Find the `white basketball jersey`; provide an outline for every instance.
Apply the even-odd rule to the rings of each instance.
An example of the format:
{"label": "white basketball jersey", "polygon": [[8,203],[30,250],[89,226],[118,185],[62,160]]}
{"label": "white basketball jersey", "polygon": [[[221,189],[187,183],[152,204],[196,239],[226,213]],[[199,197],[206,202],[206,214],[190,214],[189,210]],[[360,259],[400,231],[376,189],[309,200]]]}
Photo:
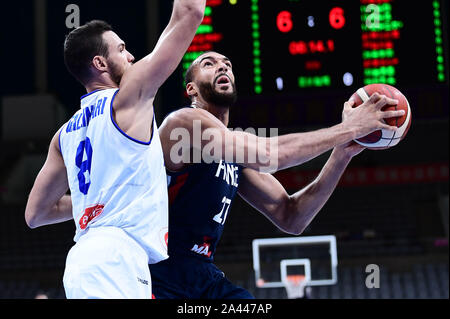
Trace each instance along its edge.
{"label": "white basketball jersey", "polygon": [[60,133],[60,149],[65,162],[72,199],[73,215],[76,226],[75,242],[90,229],[111,226],[121,228],[147,251],[150,263],[155,263],[167,258],[168,206],[167,183],[161,144],[155,119],[153,122],[153,135],[150,143],[138,141],[126,135],[116,124],[112,115],[112,103],[119,89],[108,89],[92,92],[81,99],[81,110],[77,112],[69,122],[65,124]]}

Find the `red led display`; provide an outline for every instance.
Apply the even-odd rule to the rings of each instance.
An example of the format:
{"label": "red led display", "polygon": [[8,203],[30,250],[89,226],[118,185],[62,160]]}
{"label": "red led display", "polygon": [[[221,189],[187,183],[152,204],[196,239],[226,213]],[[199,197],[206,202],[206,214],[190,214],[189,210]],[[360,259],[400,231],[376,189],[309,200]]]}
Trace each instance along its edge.
{"label": "red led display", "polygon": [[289,44],[289,51],[291,55],[302,55],[320,53],[326,53],[333,52],[335,48],[334,41],[330,39],[325,41],[321,40],[301,41],[294,41]]}
{"label": "red led display", "polygon": [[314,60],[316,61],[306,61],[305,65],[305,69],[309,71],[316,71],[321,69],[322,67],[322,63],[320,61]]}
{"label": "red led display", "polygon": [[379,42],[363,41],[362,44],[362,48],[365,49],[375,50],[386,49],[393,49],[394,47],[394,45],[392,41]]}
{"label": "red led display", "polygon": [[400,64],[399,63],[399,59],[397,58],[393,58],[389,59],[368,59],[363,61],[363,67],[366,68],[375,68],[383,66],[396,65]]}
{"label": "red led display", "polygon": [[220,5],[222,5],[223,1],[221,0],[207,0],[207,1],[206,5],[210,7],[216,7]]}
{"label": "red led display", "polygon": [[343,9],[339,7],[335,7],[330,11],[329,18],[330,25],[335,29],[342,29],[345,25],[346,21],[344,15],[344,11]]}
{"label": "red led display", "polygon": [[277,26],[280,32],[286,33],[292,30],[293,26],[292,17],[291,13],[288,11],[283,11],[279,13],[277,17]]}
{"label": "red led display", "polygon": [[371,40],[384,40],[382,41],[398,39],[400,38],[400,33],[397,29],[392,31],[388,31],[372,32],[364,32],[362,35],[362,39],[366,41]]}

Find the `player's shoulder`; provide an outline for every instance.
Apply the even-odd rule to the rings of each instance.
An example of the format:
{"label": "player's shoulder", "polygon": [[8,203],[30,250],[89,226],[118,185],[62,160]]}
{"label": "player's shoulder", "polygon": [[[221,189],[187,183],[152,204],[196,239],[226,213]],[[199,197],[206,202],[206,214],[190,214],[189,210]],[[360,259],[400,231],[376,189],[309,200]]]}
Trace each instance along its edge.
{"label": "player's shoulder", "polygon": [[166,116],[166,119],[171,120],[183,118],[187,118],[198,117],[200,114],[205,115],[211,114],[210,113],[202,109],[197,108],[190,106],[184,106],[170,113]]}
{"label": "player's shoulder", "polygon": [[50,148],[52,148],[58,151],[59,152],[61,152],[61,135],[67,123],[66,122],[63,126],[62,125],[58,131],[54,134],[50,143]]}
{"label": "player's shoulder", "polygon": [[186,106],[176,110],[168,114],[165,118],[163,122],[163,126],[171,126],[182,127],[191,126],[192,122],[196,120],[200,121],[210,119],[208,120],[213,120],[216,118],[211,113],[205,110],[199,108],[195,108],[190,106]]}

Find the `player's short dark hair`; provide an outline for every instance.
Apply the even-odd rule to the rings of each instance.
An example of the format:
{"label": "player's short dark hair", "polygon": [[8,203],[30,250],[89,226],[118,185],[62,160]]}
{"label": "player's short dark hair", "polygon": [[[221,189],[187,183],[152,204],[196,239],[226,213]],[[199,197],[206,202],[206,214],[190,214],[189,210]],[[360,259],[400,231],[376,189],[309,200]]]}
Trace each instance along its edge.
{"label": "player's short dark hair", "polygon": [[64,58],[65,64],[69,72],[79,81],[84,84],[89,80],[90,76],[90,70],[89,70],[92,60],[96,56],[102,56],[108,59],[108,47],[102,37],[105,32],[114,30],[109,24],[100,20],[93,20],[78,28],[69,33],[65,40],[64,47]]}
{"label": "player's short dark hair", "polygon": [[194,81],[194,75],[195,67],[198,65],[194,64],[191,64],[191,65],[188,69],[185,76],[185,85],[189,84],[189,83]]}

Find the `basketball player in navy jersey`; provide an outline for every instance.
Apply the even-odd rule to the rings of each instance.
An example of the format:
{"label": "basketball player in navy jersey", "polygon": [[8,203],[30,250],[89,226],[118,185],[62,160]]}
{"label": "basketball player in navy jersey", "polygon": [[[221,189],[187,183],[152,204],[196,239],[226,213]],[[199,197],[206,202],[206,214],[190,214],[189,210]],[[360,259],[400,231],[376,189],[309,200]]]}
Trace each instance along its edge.
{"label": "basketball player in navy jersey", "polygon": [[[236,101],[236,86],[231,61],[226,57],[216,52],[207,52],[196,59],[186,74],[187,92],[192,101],[192,105],[170,114],[161,126],[160,131],[169,183],[169,238],[168,243],[169,259],[150,266],[153,280],[153,293],[156,299],[245,299],[253,297],[248,291],[231,283],[213,263],[215,251],[222,234],[233,199],[238,194],[252,206],[263,214],[280,229],[289,234],[300,235],[328,200],[351,159],[362,151],[363,147],[351,141],[381,128],[396,130],[384,123],[383,118],[402,116],[403,112],[381,112],[386,104],[395,105],[397,101],[375,94],[363,105],[353,110],[351,102],[345,104],[343,122],[333,127],[313,132],[287,135],[269,139],[252,136],[243,132],[234,132],[227,129],[230,108]],[[334,148],[332,154],[315,181],[291,196],[271,174],[262,172],[267,164],[267,159],[276,161],[278,170],[300,165]],[[225,162],[225,158],[237,159],[237,154],[248,154],[259,147],[263,145],[263,160],[252,160],[247,156],[239,163]],[[214,138],[195,141],[196,128],[203,133],[209,131]],[[191,151],[185,158],[190,160],[178,160],[179,149]],[[195,152],[208,155],[199,162],[192,163]],[[267,146],[275,139],[278,144],[278,153]],[[179,138],[178,133],[188,132],[190,138]],[[219,152],[210,152],[211,148]]]}
{"label": "basketball player in navy jersey", "polygon": [[[65,63],[70,73],[85,87],[88,94],[81,98],[80,109],[55,135],[51,142],[47,159],[32,188],[25,212],[25,218],[29,227],[34,228],[74,219],[76,228],[75,243],[68,254],[63,281],[67,299],[101,298],[106,299],[150,299],[152,287],[148,264],[168,258],[165,240],[168,223],[168,202],[166,176],[161,144],[154,115],[153,102],[160,87],[177,67],[191,42],[203,18],[206,0],[174,0],[172,15],[153,52],[134,64],[134,58],[126,49],[125,44],[106,22],[92,21],[74,30],[67,36],[64,46]],[[71,196],[64,196],[70,188]]]}

